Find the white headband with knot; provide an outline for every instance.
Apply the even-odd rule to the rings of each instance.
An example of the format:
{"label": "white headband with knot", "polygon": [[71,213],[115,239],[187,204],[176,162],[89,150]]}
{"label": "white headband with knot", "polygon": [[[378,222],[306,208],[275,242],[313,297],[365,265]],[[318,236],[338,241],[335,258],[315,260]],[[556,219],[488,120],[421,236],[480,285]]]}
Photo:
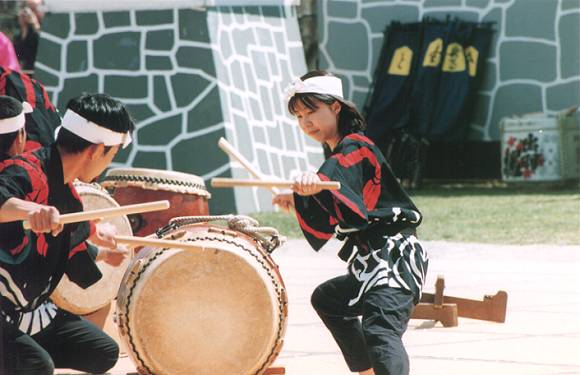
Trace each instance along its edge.
{"label": "white headband with knot", "polygon": [[33,110],[32,106],[26,102],[22,102],[22,109],[21,113],[16,116],[4,119],[0,119],[0,134],[7,134],[12,133],[24,128],[25,124],[25,113],[31,113]]}
{"label": "white headband with knot", "polygon": [[[62,120],[62,124],[61,127],[94,144],[103,144],[106,146],[122,145],[122,149],[126,147],[131,143],[131,137],[130,132],[122,133],[116,132],[104,127],[103,127],[88,120],[68,108]],[[60,127],[55,132],[57,135]]]}
{"label": "white headband with knot", "polygon": [[285,89],[286,99],[288,102],[296,93],[314,93],[331,95],[338,98],[343,99],[342,84],[341,80],[337,77],[331,76],[317,76],[302,80],[298,77]]}

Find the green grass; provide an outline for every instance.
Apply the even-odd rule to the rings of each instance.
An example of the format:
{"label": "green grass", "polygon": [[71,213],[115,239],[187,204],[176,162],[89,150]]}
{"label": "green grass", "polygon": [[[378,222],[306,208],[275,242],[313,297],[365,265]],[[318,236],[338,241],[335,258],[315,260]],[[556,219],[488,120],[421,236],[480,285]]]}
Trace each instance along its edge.
{"label": "green grass", "polygon": [[[425,217],[418,231],[420,239],[431,240],[509,244],[580,244],[580,189],[576,186],[564,188],[552,188],[544,186],[528,186],[514,187],[499,183],[430,185],[420,190],[411,192],[412,198]],[[282,213],[258,213],[252,215],[263,225],[273,226],[289,238],[302,238],[301,232],[293,215]]]}

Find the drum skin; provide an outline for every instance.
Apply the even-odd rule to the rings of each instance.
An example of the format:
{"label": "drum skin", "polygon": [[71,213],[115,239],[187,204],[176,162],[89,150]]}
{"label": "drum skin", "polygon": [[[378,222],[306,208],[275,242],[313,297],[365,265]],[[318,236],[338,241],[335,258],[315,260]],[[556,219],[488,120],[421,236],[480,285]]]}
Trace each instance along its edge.
{"label": "drum skin", "polygon": [[[70,281],[65,274],[50,297],[56,305],[63,309],[78,315],[85,315],[96,311],[104,307],[112,301],[115,297],[126,269],[130,262],[130,257],[126,257],[120,265],[115,267],[102,261],[95,262],[103,276],[98,282],[85,289]],[[87,184],[76,181],[74,185],[81,199],[85,210],[91,210],[117,207],[119,206],[109,195],[106,191],[95,184]],[[126,216],[114,217],[103,221],[113,224],[116,228],[119,235],[132,235],[131,226]]]}
{"label": "drum skin", "polygon": [[165,225],[171,218],[179,216],[204,216],[209,215],[208,200],[211,196],[206,189],[203,179],[195,175],[178,172],[141,168],[116,168],[108,171],[102,185],[110,191],[114,199],[121,205],[125,205],[149,202],[167,199],[170,203],[170,208],[166,210],[129,215],[133,231],[136,236],[144,236],[152,234],[159,228]]}
{"label": "drum skin", "polygon": [[240,233],[214,226],[196,225],[171,232],[166,238],[181,240],[198,246],[199,250],[145,248],[137,254],[124,277],[117,301],[117,319],[122,339],[140,374],[197,374],[201,375],[262,374],[275,359],[281,349],[286,326],[287,310],[287,298],[283,282],[276,265],[254,240]]}

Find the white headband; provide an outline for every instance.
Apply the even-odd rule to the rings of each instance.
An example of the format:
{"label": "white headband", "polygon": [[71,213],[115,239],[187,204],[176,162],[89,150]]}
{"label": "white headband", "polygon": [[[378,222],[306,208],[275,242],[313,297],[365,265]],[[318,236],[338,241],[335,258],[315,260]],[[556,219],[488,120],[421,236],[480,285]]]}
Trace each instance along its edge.
{"label": "white headband", "polygon": [[[127,147],[131,142],[131,136],[129,132],[125,133],[116,132],[89,121],[73,111],[68,108],[62,120],[62,124],[61,127],[68,130],[78,136],[94,144],[103,144],[106,146],[122,145],[123,148]],[[60,127],[56,129],[55,135],[59,133]]]}
{"label": "white headband", "polygon": [[337,77],[331,76],[317,76],[306,79],[303,82],[300,78],[296,78],[285,90],[286,98],[287,102],[297,93],[314,93],[331,95],[343,99],[342,84],[341,80]]}
{"label": "white headband", "polygon": [[22,112],[18,115],[10,118],[0,119],[0,134],[7,134],[12,133],[24,128],[25,124],[25,113],[31,113],[33,110],[30,104],[26,102],[22,102],[23,107]]}

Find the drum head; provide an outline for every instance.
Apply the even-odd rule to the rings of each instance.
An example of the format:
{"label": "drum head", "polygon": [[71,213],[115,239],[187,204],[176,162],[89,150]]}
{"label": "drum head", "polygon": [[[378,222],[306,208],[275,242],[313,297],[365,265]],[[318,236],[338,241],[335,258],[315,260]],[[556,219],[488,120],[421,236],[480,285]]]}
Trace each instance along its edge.
{"label": "drum head", "polygon": [[[285,320],[280,314],[280,307],[272,279],[253,257],[231,251],[225,251],[202,241],[198,252],[169,249],[140,259],[141,276],[138,288],[132,288],[131,296],[125,301],[128,326],[128,344],[146,364],[147,371],[154,373],[173,374],[252,374],[261,372],[267,365],[283,331]],[[136,269],[130,267],[128,273]]]}
{"label": "drum head", "polygon": [[[60,307],[75,314],[82,315],[93,312],[107,305],[116,295],[124,273],[130,261],[130,257],[126,257],[122,263],[116,267],[110,265],[101,260],[96,263],[103,276],[98,282],[85,289],[70,281],[65,274],[51,297],[55,304]],[[75,187],[81,198],[85,210],[91,210],[115,207],[119,206],[105,191],[93,185],[75,182]],[[126,216],[122,216],[104,220],[102,221],[110,223],[116,227],[119,235],[132,235],[131,226]]]}

